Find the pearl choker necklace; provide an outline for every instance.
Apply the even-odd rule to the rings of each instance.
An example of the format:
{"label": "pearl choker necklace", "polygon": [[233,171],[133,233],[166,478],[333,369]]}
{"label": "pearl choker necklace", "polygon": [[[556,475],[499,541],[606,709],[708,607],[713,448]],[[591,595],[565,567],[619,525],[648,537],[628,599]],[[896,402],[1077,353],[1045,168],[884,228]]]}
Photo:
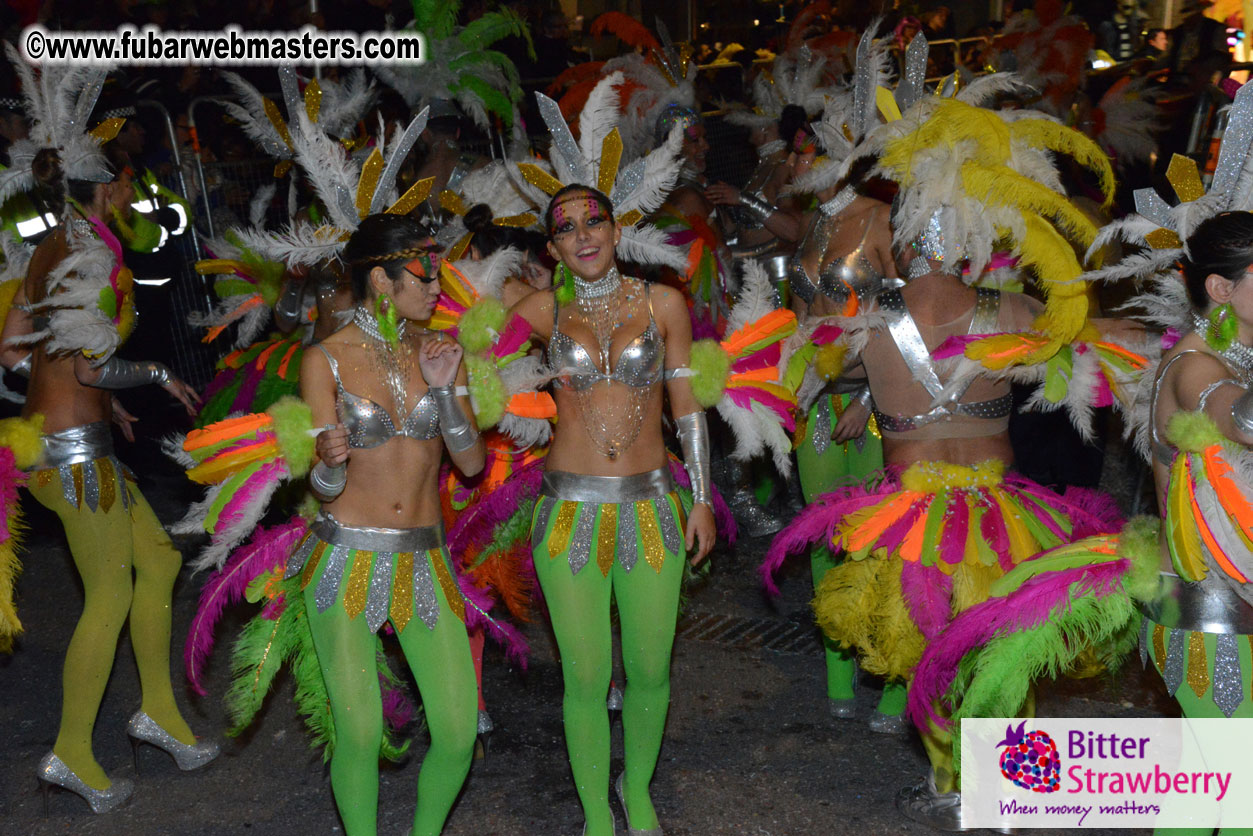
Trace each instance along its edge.
{"label": "pearl choker necklace", "polygon": [[781,151],[785,150],[786,144],[783,139],[777,139],[762,144],[757,149],[757,155],[759,159],[765,159]]}
{"label": "pearl choker necklace", "polygon": [[819,211],[823,214],[829,217],[833,217],[846,209],[858,196],[856,190],[850,186],[845,186],[830,200],[824,203],[819,206]]}
{"label": "pearl choker necklace", "polygon": [[[376,319],[364,306],[358,306],[353,316],[353,322],[371,339],[381,342],[387,342],[379,329]],[[397,336],[403,339],[405,332],[407,320],[400,318],[397,324]]]}
{"label": "pearl choker necklace", "polygon": [[616,266],[612,266],[603,277],[594,281],[586,281],[575,276],[574,278],[576,298],[583,299],[598,299],[616,293],[621,285],[621,274]]}

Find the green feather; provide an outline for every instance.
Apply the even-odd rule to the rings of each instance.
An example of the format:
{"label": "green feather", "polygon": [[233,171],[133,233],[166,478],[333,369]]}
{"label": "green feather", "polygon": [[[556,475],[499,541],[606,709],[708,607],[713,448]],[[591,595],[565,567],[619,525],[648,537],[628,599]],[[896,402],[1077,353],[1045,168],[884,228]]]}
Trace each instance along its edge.
{"label": "green feather", "polygon": [[463,91],[470,92],[481,100],[486,110],[500,118],[508,125],[512,124],[513,103],[508,97],[481,79],[467,74],[462,76],[455,85],[450,85],[450,90],[454,95]]}
{"label": "green feather", "polygon": [[288,606],[276,621],[257,615],[246,624],[236,642],[232,655],[232,683],[226,694],[225,700],[232,725],[227,734],[237,736],[252,722],[262,705],[275,677],[290,650],[293,629],[292,607]]}
{"label": "green feather", "polygon": [[522,36],[528,31],[525,22],[515,11],[506,9],[487,13],[469,23],[456,35],[464,46],[471,49],[481,50],[505,38],[512,36]]}
{"label": "green feather", "polygon": [[457,15],[460,8],[460,0],[411,0],[414,16],[414,28],[432,38],[441,39],[450,35],[455,28]]}

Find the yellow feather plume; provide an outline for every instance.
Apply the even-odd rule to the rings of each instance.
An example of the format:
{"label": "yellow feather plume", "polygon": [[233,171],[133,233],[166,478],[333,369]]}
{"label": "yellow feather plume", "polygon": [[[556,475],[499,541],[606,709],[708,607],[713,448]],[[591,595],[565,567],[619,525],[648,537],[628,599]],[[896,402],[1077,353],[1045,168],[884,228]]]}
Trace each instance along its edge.
{"label": "yellow feather plume", "polygon": [[10,448],[13,452],[16,464],[19,469],[28,469],[38,461],[42,451],[41,436],[45,416],[37,413],[27,419],[17,417],[0,420],[0,446]]}
{"label": "yellow feather plume", "polygon": [[1115,187],[1115,176],[1108,157],[1097,144],[1085,135],[1055,122],[1043,119],[1023,118],[1010,123],[1009,130],[1013,138],[1038,146],[1042,146],[1071,157],[1085,167],[1098,175],[1100,179],[1101,189],[1105,196],[1105,207],[1112,203]]}
{"label": "yellow feather plume", "polygon": [[830,381],[838,379],[843,374],[845,357],[847,349],[845,345],[837,342],[819,347],[814,356],[814,368],[820,378]]}

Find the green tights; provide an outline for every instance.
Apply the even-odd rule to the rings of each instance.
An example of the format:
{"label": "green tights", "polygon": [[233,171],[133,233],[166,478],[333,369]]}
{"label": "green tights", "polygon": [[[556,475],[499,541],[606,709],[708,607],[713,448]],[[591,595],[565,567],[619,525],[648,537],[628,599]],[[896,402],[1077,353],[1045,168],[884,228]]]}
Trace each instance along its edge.
{"label": "green tights", "polygon": [[[814,446],[812,431],[818,419],[818,409],[816,404],[810,411],[805,439],[796,450],[798,470],[803,497],[808,504],[819,496],[835,489],[861,483],[870,474],[883,467],[882,441],[867,430],[861,450],[854,442],[833,443],[820,455]],[[857,666],[852,654],[824,635],[823,641],[827,675],[827,695],[829,699],[840,700],[853,698]],[[897,716],[905,710],[907,692],[905,682],[891,681],[886,683],[877,709],[885,715]],[[828,547],[819,545],[811,551],[811,567],[815,591],[826,573],[839,563]],[[832,432],[837,419],[835,413],[848,405],[850,395],[823,395],[832,402],[827,424],[818,430]]]}
{"label": "green tights", "polygon": [[[376,638],[362,615],[351,620],[343,608],[344,583],[337,602],[319,614],[313,601],[317,583],[311,583],[305,589],[305,601],[315,649],[326,685],[335,727],[335,744],[330,765],[332,790],[347,836],[372,836],[376,833],[379,777],[378,758],[384,724],[376,658]],[[398,636],[400,646],[419,687],[431,741],[419,773],[412,836],[438,836],[468,773],[476,734],[476,684],[467,631],[462,621],[451,611],[438,583],[435,587],[440,614],[432,630],[415,614]],[[371,559],[372,552],[355,552],[353,559]],[[351,564],[344,567],[344,578],[350,575]]]}
{"label": "green tights", "polygon": [[612,672],[611,597],[616,599],[621,631],[623,665],[626,679],[622,717],[625,755],[624,792],[631,828],[647,830],[659,826],[648,790],[661,747],[670,694],[669,670],[676,625],[684,555],[667,554],[659,572],[641,557],[628,574],[616,559],[606,577],[592,560],[574,575],[563,553],[551,557],[540,549],[535,554],[535,569],[548,606],[560,654],[564,684],[563,717],[570,764],[587,824],[586,836],[611,836],[614,826],[608,800],[610,756],[610,726],[605,702]]}
{"label": "green tights", "polygon": [[[171,610],[173,589],[182,559],[144,497],[133,487],[131,508],[124,508],[120,497],[115,497],[107,512],[101,506],[94,513],[85,502],[77,508],[63,498],[59,476],[54,472],[33,473],[28,488],[37,501],[60,517],[74,563],[84,587],[84,606],[65,654],[61,720],[53,752],[86,783],[96,789],[107,789],[112,783],[93,755],[92,740],[95,721],[112,670],[120,631],[129,618],[131,640],[140,678],[142,697],[141,709],[177,740],[191,744],[197,740],[175,704],[170,671]],[[81,467],[97,467],[95,461]]]}

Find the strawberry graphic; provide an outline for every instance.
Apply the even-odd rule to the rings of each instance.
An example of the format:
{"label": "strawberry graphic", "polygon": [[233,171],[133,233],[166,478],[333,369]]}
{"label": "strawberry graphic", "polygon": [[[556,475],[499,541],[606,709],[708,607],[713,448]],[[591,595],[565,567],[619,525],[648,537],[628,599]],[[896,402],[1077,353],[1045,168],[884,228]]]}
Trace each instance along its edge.
{"label": "strawberry graphic", "polygon": [[998,744],[1002,749],[999,762],[1002,774],[1016,785],[1034,792],[1051,793],[1059,789],[1061,767],[1058,749],[1054,741],[1046,732],[1035,730],[1025,732],[1026,720],[1015,729],[1011,725],[1007,726],[1005,739]]}

